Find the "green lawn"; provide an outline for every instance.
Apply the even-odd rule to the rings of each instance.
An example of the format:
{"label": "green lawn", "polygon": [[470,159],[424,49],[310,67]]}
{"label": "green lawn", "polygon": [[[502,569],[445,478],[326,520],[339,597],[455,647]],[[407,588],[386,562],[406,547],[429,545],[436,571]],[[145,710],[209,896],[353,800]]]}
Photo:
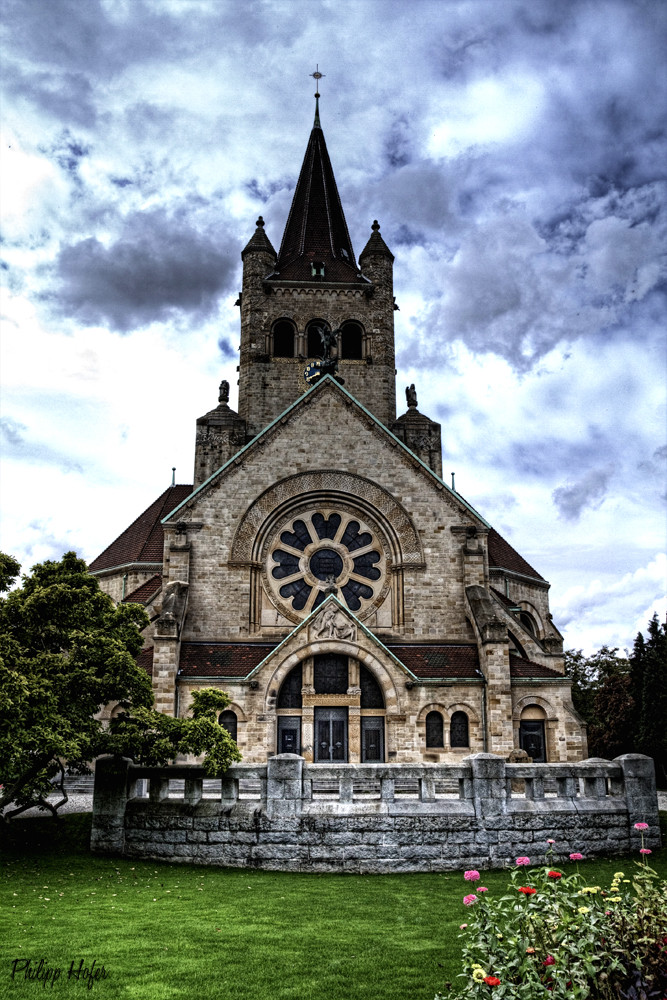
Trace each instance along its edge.
{"label": "green lawn", "polygon": [[[174,997],[228,1000],[432,1000],[435,991],[459,973],[459,924],[467,918],[461,899],[469,887],[460,873],[382,876],[287,874],[99,858],[86,853],[91,817],[72,814],[61,818],[17,821],[3,834],[2,951],[0,997],[36,997],[42,983],[24,980],[22,971],[11,981],[12,963],[30,958],[34,968],[41,958],[63,972],[47,996],[93,995],[151,1000]],[[89,992],[83,982],[66,979],[71,961],[103,964],[110,978],[95,983]],[[590,883],[605,885],[619,866],[619,859],[580,864]],[[484,882],[491,890],[504,888],[508,877],[502,872],[484,873]],[[667,849],[653,854],[650,860],[663,877],[667,877]]]}

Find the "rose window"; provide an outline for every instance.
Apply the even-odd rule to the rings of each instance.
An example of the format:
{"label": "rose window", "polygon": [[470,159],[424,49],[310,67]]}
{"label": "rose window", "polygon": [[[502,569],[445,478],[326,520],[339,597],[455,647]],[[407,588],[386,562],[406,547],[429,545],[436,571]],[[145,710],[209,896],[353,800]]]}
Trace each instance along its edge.
{"label": "rose window", "polygon": [[336,596],[356,614],[379,596],[385,575],[385,558],[383,548],[374,530],[353,513],[318,511],[301,514],[289,522],[280,532],[272,547],[267,566],[269,581],[274,594],[301,615],[311,613],[335,587]]}

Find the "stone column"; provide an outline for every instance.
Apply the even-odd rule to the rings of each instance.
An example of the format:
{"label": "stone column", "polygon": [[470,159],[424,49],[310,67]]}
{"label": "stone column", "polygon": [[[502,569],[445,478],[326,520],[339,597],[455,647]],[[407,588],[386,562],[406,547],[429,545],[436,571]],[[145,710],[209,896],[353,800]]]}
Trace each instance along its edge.
{"label": "stone column", "polygon": [[634,823],[648,823],[648,830],[643,830],[643,843],[650,848],[659,847],[661,844],[654,762],[650,757],[639,754],[625,754],[614,759],[622,767],[626,800],[628,811],[630,846],[632,850],[638,850],[642,845],[642,831],[635,829]]}
{"label": "stone column", "polygon": [[312,763],[314,758],[314,707],[304,707],[302,710],[301,723],[301,751],[304,758],[307,762]]}
{"label": "stone column", "polygon": [[361,711],[360,706],[348,706],[348,759],[350,763],[360,763],[361,759]]}
{"label": "stone column", "polygon": [[154,652],[152,680],[156,710],[164,714],[173,716],[175,712],[176,679],[178,667],[180,640],[178,634],[178,626],[175,620],[167,620],[166,616],[162,616],[158,621],[154,638]]}
{"label": "stone column", "polygon": [[500,620],[486,624],[482,630],[482,668],[487,680],[487,710],[488,748],[495,753],[506,755],[514,749],[514,742],[509,654],[509,642],[505,625]]}
{"label": "stone column", "polygon": [[91,840],[91,851],[98,853],[122,853],[124,849],[124,821],[128,790],[128,770],[131,762],[129,759],[109,756],[98,758],[95,765],[95,773]]}
{"label": "stone column", "polygon": [[280,819],[285,818],[296,819],[300,818],[302,811],[303,787],[303,770],[304,758],[296,754],[288,754],[275,755],[267,761],[267,794],[266,811],[269,819]]}
{"label": "stone column", "polygon": [[466,757],[463,763],[470,763],[472,774],[472,796],[476,817],[482,822],[485,816],[494,817],[507,812],[506,768],[504,759],[494,754],[478,753]]}

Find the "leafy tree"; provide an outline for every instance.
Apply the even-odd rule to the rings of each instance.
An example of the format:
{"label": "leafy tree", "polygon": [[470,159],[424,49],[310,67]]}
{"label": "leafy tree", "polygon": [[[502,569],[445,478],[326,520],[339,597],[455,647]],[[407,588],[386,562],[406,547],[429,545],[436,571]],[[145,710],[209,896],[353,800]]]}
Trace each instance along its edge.
{"label": "leafy tree", "polygon": [[656,768],[656,776],[659,784],[664,787],[667,783],[667,625],[659,623],[656,613],[648,624],[647,637],[639,633],[635,641],[631,661],[631,681],[638,707],[636,715],[637,728],[636,735],[636,750],[654,758]]}
{"label": "leafy tree", "polygon": [[[195,718],[174,720],[152,710],[153,697],[149,677],[135,662],[143,643],[141,632],[149,623],[142,606],[130,604],[115,605],[74,552],[68,552],[59,562],[47,561],[22,578],[22,585],[0,599],[0,781],[0,812],[5,818],[36,804],[54,813],[65,800],[63,767],[82,772],[93,758],[104,752],[120,753],[146,763],[165,763],[179,753],[205,754],[208,773],[220,772],[240,755],[233,739],[215,720],[215,709],[224,707],[230,700],[221,691],[195,701]],[[95,716],[104,704],[120,701],[128,712],[108,731]],[[7,555],[0,562],[0,581],[7,590],[21,567]],[[46,801],[57,775],[63,799],[55,804]],[[7,814],[11,802],[17,806]]]}
{"label": "leafy tree", "polygon": [[17,560],[13,557],[4,553],[0,552],[0,593],[9,590],[20,572],[20,565]]}
{"label": "leafy tree", "polygon": [[604,646],[591,656],[585,657],[581,650],[565,652],[566,672],[573,680],[572,690],[573,704],[588,726],[589,755],[611,758],[633,750],[632,720],[634,707],[631,690],[628,658],[618,656],[618,648]]}

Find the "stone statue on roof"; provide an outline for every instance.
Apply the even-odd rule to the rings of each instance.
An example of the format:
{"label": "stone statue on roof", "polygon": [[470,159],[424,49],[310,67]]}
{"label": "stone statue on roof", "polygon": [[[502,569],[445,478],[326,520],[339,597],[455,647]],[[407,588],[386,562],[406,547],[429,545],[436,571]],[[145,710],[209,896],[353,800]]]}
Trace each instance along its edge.
{"label": "stone statue on roof", "polygon": [[226,380],[222,380],[219,387],[219,403],[228,403],[229,399],[229,382]]}
{"label": "stone statue on roof", "polygon": [[406,388],[405,393],[408,407],[417,407],[417,395],[415,385],[414,383],[407,387]]}

